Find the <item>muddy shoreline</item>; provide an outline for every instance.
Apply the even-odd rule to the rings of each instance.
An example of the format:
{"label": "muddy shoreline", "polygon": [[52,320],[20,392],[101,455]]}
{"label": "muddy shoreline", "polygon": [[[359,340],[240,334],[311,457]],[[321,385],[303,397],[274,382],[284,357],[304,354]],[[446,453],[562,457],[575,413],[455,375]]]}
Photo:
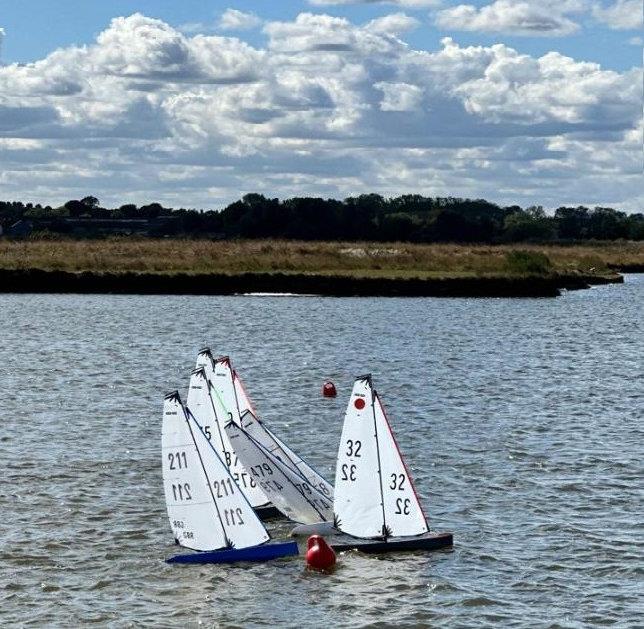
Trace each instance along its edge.
{"label": "muddy shoreline", "polygon": [[166,295],[226,295],[250,293],[288,293],[327,296],[440,297],[554,297],[560,295],[562,289],[572,290],[585,289],[592,285],[623,282],[622,275],[599,276],[577,274],[525,277],[431,278],[427,279],[373,278],[324,275],[267,273],[219,274],[182,274],[110,273],[47,271],[32,269],[28,270],[0,270],[0,293],[50,293]]}

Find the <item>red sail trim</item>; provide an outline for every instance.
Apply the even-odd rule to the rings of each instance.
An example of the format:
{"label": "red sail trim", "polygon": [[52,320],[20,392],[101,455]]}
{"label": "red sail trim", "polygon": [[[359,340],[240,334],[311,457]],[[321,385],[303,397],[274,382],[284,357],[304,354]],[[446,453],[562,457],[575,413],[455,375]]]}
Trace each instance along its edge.
{"label": "red sail trim", "polygon": [[376,400],[377,400],[384,417],[386,425],[404,468],[415,498],[424,520],[428,531],[429,531],[429,527],[426,516],[421,503],[418,497],[412,477],[410,474],[395,437],[390,425],[386,412],[378,394],[375,390],[374,393]]}
{"label": "red sail trim", "polygon": [[237,372],[234,368],[233,371],[233,385],[235,380],[238,382],[250,407],[249,409],[253,415],[256,421],[261,422],[255,406],[247,391],[247,390]]}

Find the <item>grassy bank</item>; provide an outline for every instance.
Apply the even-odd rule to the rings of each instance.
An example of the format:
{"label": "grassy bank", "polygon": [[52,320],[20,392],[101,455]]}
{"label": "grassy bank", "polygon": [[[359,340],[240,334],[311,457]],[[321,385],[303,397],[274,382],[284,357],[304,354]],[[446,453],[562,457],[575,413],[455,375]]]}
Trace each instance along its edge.
{"label": "grassy bank", "polygon": [[122,238],[103,240],[36,240],[16,241],[0,240],[0,269],[103,273],[188,274],[239,274],[243,273],[294,274],[373,278],[430,279],[547,276],[580,274],[589,277],[608,278],[621,268],[636,269],[644,265],[644,243],[626,242],[588,244],[571,246],[511,245],[488,246],[444,244],[301,242],[257,240],[212,242],[196,240]]}

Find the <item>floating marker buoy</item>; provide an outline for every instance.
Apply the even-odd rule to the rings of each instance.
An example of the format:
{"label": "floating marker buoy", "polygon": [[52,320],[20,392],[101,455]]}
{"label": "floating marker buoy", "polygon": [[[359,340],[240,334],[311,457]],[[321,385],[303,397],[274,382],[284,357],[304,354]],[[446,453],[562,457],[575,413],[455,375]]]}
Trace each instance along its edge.
{"label": "floating marker buoy", "polygon": [[336,556],[334,551],[326,542],[322,536],[318,535],[313,535],[308,538],[307,545],[306,560],[309,567],[319,570],[323,570],[328,569],[334,566],[336,562]]}
{"label": "floating marker buoy", "polygon": [[322,395],[325,397],[336,397],[337,393],[336,388],[333,382],[329,381],[325,381],[322,388]]}

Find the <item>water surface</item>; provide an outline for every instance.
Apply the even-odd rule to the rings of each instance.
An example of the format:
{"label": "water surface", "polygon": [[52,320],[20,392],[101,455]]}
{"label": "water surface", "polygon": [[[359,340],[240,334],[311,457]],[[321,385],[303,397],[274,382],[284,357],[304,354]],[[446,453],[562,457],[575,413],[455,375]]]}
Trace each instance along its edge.
{"label": "water surface", "polygon": [[[445,626],[634,626],[640,623],[643,537],[641,508],[642,448],[644,275],[630,275],[625,284],[569,293],[558,299],[413,299],[266,297],[0,295],[0,382],[3,392],[0,457],[3,462],[0,595],[0,624],[197,626]],[[454,530],[454,551],[377,557],[346,553],[331,576],[307,572],[302,558],[233,566],[167,566],[163,560],[175,551],[164,507],[159,454],[162,397],[176,387],[184,394],[197,350],[206,345],[232,356],[262,416],[279,435],[332,479],[344,408],[355,376],[371,370],[434,530]],[[340,395],[334,400],[321,398],[320,387],[326,377],[335,381]]]}

